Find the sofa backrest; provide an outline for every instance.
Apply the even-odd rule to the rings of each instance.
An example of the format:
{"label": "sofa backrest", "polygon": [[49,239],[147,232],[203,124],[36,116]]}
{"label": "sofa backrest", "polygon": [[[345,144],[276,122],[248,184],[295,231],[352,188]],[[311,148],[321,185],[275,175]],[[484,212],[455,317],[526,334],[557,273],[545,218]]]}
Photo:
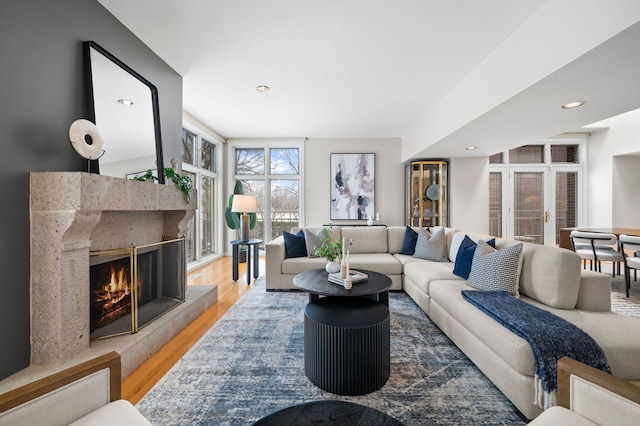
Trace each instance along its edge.
{"label": "sofa backrest", "polygon": [[[388,249],[389,253],[394,254],[400,253],[402,250],[403,243],[406,231],[406,226],[388,226],[387,229],[388,245]],[[413,230],[417,232],[420,227],[412,227]]]}
{"label": "sofa backrest", "polygon": [[[574,309],[578,300],[580,285],[580,257],[571,251],[556,247],[540,245],[524,242],[520,260],[519,271],[519,293],[551,307],[562,309]],[[461,243],[467,234],[474,241],[481,239],[485,241],[495,237],[483,234],[457,232],[454,236],[450,248],[449,254],[451,261],[454,261]],[[521,243],[520,241],[496,238],[496,249],[502,249]]]}
{"label": "sofa backrest", "polygon": [[355,227],[344,227],[340,228],[341,235],[347,240],[347,247],[351,253],[355,254],[364,253],[387,253],[388,251],[387,228],[383,226],[357,226]]}
{"label": "sofa backrest", "polygon": [[522,259],[519,292],[548,306],[561,309],[574,309],[578,300],[581,273],[580,262],[580,257],[574,252],[561,248],[530,243],[523,243]]}

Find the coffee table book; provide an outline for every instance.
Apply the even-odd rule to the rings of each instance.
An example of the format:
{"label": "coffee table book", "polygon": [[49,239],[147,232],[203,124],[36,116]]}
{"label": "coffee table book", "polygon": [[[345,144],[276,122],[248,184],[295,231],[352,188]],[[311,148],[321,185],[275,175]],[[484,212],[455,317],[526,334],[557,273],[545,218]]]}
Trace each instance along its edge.
{"label": "coffee table book", "polygon": [[[351,279],[353,284],[368,280],[368,275],[362,272],[354,270],[349,271],[349,276]],[[335,273],[331,273],[328,275],[328,279],[330,282],[344,286],[345,284],[345,279],[341,278],[340,272]]]}

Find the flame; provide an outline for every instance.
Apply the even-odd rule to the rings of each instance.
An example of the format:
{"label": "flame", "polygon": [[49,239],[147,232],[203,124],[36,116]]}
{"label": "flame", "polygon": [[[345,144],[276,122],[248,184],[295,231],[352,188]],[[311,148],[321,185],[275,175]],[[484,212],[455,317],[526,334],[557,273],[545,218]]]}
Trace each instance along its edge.
{"label": "flame", "polygon": [[111,271],[109,279],[107,283],[103,285],[101,289],[96,290],[95,294],[96,296],[95,301],[101,304],[104,312],[109,312],[114,306],[118,306],[125,298],[129,297],[131,290],[127,277],[125,268],[121,268],[117,270],[111,265]]}

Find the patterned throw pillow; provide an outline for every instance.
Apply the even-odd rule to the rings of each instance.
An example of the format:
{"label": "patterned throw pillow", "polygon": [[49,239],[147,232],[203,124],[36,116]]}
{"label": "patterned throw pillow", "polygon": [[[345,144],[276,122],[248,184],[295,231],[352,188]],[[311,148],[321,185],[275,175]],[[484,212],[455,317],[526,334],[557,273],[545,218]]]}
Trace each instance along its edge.
{"label": "patterned throw pillow", "polygon": [[301,229],[297,234],[292,234],[286,231],[283,232],[284,241],[285,245],[285,258],[303,257],[307,256],[304,233]]}
{"label": "patterned throw pillow", "polygon": [[[456,275],[461,277],[466,280],[469,276],[476,247],[477,247],[477,243],[466,234],[462,243],[461,243],[456,256],[453,273]],[[488,244],[495,249],[495,238],[494,238],[487,241]]]}
{"label": "patterned throw pillow", "polygon": [[472,287],[482,290],[492,291],[493,290],[506,290],[509,294],[519,297],[518,286],[519,281],[518,272],[518,268],[523,245],[521,243],[499,250],[495,249],[481,239],[477,244],[474,254],[473,260],[467,283]]}
{"label": "patterned throw pillow", "polygon": [[447,262],[446,236],[445,235],[444,228],[440,228],[431,235],[430,233],[422,228],[418,232],[418,236],[413,257],[440,262]]}
{"label": "patterned throw pillow", "polygon": [[322,240],[327,239],[327,234],[324,228],[316,234],[311,231],[304,229],[304,233],[307,253],[309,258],[318,257],[315,253],[316,248],[320,248],[322,244]]}

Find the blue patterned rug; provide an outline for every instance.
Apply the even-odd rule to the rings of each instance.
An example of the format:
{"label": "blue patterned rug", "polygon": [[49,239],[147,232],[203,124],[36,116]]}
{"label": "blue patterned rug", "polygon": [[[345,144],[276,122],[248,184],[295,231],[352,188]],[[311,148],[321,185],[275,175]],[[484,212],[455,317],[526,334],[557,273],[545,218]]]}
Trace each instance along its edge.
{"label": "blue patterned rug", "polygon": [[262,277],[202,338],[137,405],[142,414],[155,425],[248,425],[273,412],[296,404],[323,399],[347,401],[367,406],[388,414],[407,425],[525,425],[526,421],[506,398],[426,316],[418,306],[404,293],[392,293],[390,297],[391,325],[391,374],[387,383],[377,392],[360,396],[340,396],[325,392],[313,385],[304,374],[303,343],[303,310],[308,301],[308,294],[296,292],[266,292]]}

